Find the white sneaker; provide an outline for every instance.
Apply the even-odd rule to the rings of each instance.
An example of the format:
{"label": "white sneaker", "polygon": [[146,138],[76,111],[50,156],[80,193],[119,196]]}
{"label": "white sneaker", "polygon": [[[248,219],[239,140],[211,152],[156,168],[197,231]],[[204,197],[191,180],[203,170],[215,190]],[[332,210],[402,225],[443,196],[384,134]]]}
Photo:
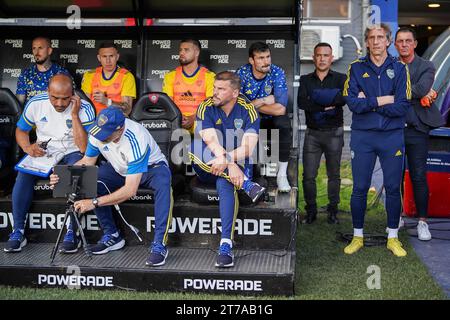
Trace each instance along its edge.
{"label": "white sneaker", "polygon": [[[405,225],[405,223],[401,216],[400,217],[399,222],[398,229],[403,228]],[[386,227],[385,232],[388,233],[389,231],[388,229],[390,228]]]}
{"label": "white sneaker", "polygon": [[405,225],[405,223],[401,216],[400,215],[399,224],[399,229],[404,227]]}
{"label": "white sneaker", "polygon": [[290,186],[286,175],[281,175],[277,176],[277,181],[278,191],[281,192],[290,192],[291,188],[291,186]]}
{"label": "white sneaker", "polygon": [[418,240],[427,241],[432,239],[431,234],[429,231],[428,224],[424,221],[419,221],[417,227]]}

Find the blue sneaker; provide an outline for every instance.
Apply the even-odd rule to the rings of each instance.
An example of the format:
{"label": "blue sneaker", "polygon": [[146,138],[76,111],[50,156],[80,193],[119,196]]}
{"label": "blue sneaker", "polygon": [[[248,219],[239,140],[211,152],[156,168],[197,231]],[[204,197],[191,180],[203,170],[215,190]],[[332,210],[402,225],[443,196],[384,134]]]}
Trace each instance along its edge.
{"label": "blue sneaker", "polygon": [[146,261],[146,265],[149,266],[161,266],[165,264],[165,260],[168,254],[168,251],[165,245],[164,245],[160,242],[152,242],[150,254],[147,260]]}
{"label": "blue sneaker", "polygon": [[254,203],[258,201],[258,200],[264,193],[266,189],[258,184],[258,183],[250,181],[251,180],[246,180],[244,183],[242,188]]}
{"label": "blue sneaker", "polygon": [[231,246],[227,243],[222,243],[219,248],[219,254],[217,258],[217,261],[215,265],[216,267],[223,268],[233,267],[234,265],[234,257]]}
{"label": "blue sneaker", "polygon": [[62,244],[62,248],[58,251],[61,253],[66,254],[76,253],[81,246],[81,242],[77,235],[73,232],[73,230],[69,228],[65,236]]}
{"label": "blue sneaker", "polygon": [[5,252],[19,252],[23,249],[21,248],[27,245],[27,240],[19,229],[16,229],[11,233],[8,241],[5,248],[4,249]]}
{"label": "blue sneaker", "polygon": [[118,250],[123,248],[125,244],[125,240],[119,235],[115,238],[114,236],[109,234],[105,234],[97,244],[92,246],[90,249],[92,253],[97,255],[109,253],[107,252],[111,251]]}

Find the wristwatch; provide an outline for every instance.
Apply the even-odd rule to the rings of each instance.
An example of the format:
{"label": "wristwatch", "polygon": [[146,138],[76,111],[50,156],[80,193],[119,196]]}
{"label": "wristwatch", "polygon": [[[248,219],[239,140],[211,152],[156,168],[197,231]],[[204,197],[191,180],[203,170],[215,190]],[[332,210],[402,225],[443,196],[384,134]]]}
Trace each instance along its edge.
{"label": "wristwatch", "polygon": [[99,207],[98,200],[97,198],[93,198],[92,201],[92,203],[96,209],[97,208]]}

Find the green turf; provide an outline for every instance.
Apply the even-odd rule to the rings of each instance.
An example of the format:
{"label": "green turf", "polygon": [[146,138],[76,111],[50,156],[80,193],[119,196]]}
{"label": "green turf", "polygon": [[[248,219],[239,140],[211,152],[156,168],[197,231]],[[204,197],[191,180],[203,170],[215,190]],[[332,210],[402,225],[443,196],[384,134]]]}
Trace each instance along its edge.
{"label": "green turf", "polygon": [[[326,221],[326,214],[319,213],[317,221],[311,225],[298,225],[297,256],[295,287],[296,295],[287,299],[433,299],[446,299],[445,295],[441,289],[435,282],[417,256],[409,243],[405,232],[400,232],[400,239],[409,255],[404,258],[398,258],[392,255],[384,246],[376,247],[365,247],[354,255],[348,256],[343,253],[344,243],[336,239],[336,232],[352,232],[351,217],[349,213],[349,202],[351,191],[351,187],[342,186],[341,191],[340,219],[342,224],[336,226],[328,225]],[[165,293],[152,293],[113,291],[15,288],[0,286],[0,299],[146,299],[153,300],[157,299],[168,300],[195,299],[201,300],[222,299],[256,299],[251,297],[197,294]],[[382,233],[386,226],[386,215],[381,204],[370,205],[366,219],[365,232]],[[326,176],[323,164],[320,169],[318,180],[318,207],[325,206],[327,202],[326,191]],[[367,270],[370,265],[380,269],[380,289],[368,289],[367,284],[368,278],[373,276],[373,272],[369,274]],[[349,163],[343,163],[342,170],[342,178],[351,178]],[[304,205],[300,183],[299,204],[301,215]],[[286,297],[257,297],[257,299],[286,299]],[[371,192],[368,199],[369,204],[372,204],[375,194]]]}

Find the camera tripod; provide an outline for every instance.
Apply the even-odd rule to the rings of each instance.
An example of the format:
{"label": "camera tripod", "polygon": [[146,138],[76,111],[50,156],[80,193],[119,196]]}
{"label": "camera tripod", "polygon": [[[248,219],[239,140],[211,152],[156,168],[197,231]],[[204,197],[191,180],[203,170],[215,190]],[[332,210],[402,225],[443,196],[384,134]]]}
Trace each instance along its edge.
{"label": "camera tripod", "polygon": [[51,253],[51,263],[53,263],[55,256],[59,246],[59,243],[61,239],[63,231],[69,217],[71,218],[72,226],[73,227],[74,222],[80,233],[83,247],[85,253],[90,259],[92,254],[89,249],[82,227],[77,214],[75,210],[74,205],[75,201],[80,198],[78,194],[79,190],[78,182],[79,183],[80,176],[73,175],[71,190],[72,190],[68,197],[66,204],[66,209],[65,214],[64,221],[59,233],[55,244]]}

